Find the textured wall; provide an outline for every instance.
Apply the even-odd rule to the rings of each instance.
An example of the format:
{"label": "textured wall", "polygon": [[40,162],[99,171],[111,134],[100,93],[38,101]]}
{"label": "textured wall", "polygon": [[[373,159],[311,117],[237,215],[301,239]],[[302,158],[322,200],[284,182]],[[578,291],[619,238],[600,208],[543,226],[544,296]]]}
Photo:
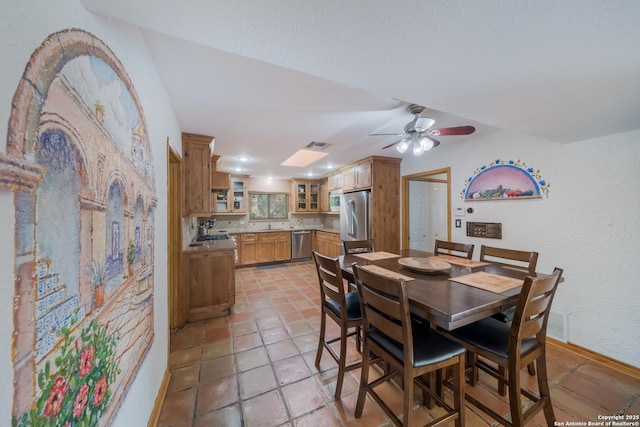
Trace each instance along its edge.
{"label": "textured wall", "polygon": [[[404,175],[451,166],[452,207],[473,207],[475,212],[462,218],[463,228],[452,228],[452,240],[474,242],[479,249],[480,244],[539,251],[538,271],[549,272],[556,266],[563,268],[565,281],[560,286],[552,310],[569,314],[569,342],[635,366],[640,366],[640,345],[635,337],[640,320],[637,302],[640,298],[640,263],[640,223],[638,213],[640,209],[640,170],[637,163],[640,158],[640,132],[630,132],[572,144],[562,145],[507,131],[501,131],[461,144],[444,144],[419,158],[407,155],[401,166]],[[496,159],[519,159],[536,168],[551,185],[548,199],[463,202],[458,194],[464,187],[464,182],[477,167],[488,164]],[[466,237],[465,221],[502,222],[504,237],[500,240]]]}

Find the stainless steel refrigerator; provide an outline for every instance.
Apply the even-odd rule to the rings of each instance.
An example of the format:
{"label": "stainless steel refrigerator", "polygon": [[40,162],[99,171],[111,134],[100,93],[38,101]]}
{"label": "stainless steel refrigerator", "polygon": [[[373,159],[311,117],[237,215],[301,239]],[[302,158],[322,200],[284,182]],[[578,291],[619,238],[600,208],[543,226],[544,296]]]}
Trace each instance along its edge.
{"label": "stainless steel refrigerator", "polygon": [[357,191],[359,192],[346,193],[341,196],[340,207],[340,232],[341,240],[365,240],[370,238],[371,234],[370,201],[370,191]]}

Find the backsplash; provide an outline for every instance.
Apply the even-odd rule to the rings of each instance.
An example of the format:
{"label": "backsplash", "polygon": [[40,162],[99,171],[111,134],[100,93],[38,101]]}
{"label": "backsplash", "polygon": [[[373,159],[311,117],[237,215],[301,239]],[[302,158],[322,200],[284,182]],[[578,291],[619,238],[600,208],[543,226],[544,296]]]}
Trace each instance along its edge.
{"label": "backsplash", "polygon": [[[223,230],[235,232],[242,231],[259,231],[271,229],[283,229],[287,230],[291,229],[312,228],[326,228],[339,229],[339,216],[322,214],[315,215],[303,214],[305,215],[289,214],[288,220],[272,221],[261,220],[257,221],[249,220],[249,214],[240,216],[220,215],[214,215],[210,217],[198,218],[197,225],[199,226],[210,220],[215,220],[215,224],[211,227],[215,230]],[[193,239],[197,234],[197,228],[189,231],[190,236],[193,231]]]}

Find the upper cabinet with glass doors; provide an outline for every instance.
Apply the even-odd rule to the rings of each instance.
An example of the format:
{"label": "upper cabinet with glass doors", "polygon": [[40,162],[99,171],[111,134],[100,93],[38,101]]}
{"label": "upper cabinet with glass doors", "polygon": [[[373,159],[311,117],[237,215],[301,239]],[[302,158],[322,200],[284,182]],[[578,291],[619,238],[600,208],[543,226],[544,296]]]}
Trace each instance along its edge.
{"label": "upper cabinet with glass doors", "polygon": [[291,184],[292,212],[320,212],[320,187],[321,181],[317,180],[307,180],[291,179]]}

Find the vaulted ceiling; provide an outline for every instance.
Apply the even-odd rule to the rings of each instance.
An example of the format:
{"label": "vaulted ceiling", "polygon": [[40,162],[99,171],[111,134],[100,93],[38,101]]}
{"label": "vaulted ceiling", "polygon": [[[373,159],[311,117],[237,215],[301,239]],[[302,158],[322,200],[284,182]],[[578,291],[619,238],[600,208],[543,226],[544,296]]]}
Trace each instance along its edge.
{"label": "vaulted ceiling", "polygon": [[[470,136],[440,136],[441,146],[502,129],[524,133],[559,143],[570,143],[640,128],[640,2],[633,0],[445,1],[423,0],[333,0],[323,1],[277,0],[257,1],[183,0],[179,2],[167,0],[83,0],[86,9],[139,26],[183,131],[215,136],[215,153],[222,155],[222,168],[256,176],[293,177],[310,173],[325,175],[329,164],[340,166],[368,155],[402,156],[396,150],[382,148],[399,137],[367,136],[371,133],[399,133],[413,117],[406,108],[411,102],[427,107],[422,115],[436,119],[435,128],[472,124],[478,130]],[[329,143],[328,156],[305,168],[279,166],[282,161],[314,140]],[[241,164],[239,156],[249,157]]]}

